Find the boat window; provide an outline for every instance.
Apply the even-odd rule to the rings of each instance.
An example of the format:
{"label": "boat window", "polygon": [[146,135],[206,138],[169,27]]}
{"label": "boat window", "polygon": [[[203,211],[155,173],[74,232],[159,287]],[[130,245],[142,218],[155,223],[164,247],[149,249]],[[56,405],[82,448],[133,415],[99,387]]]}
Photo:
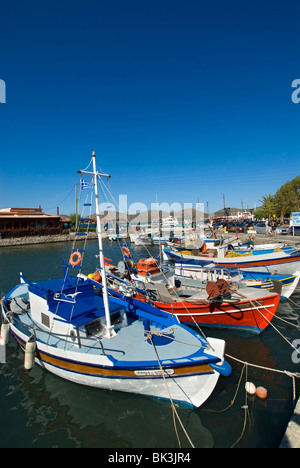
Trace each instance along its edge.
{"label": "boat window", "polygon": [[100,319],[96,319],[86,324],[85,327],[87,335],[87,336],[91,336],[96,334],[102,330],[103,326]]}
{"label": "boat window", "polygon": [[77,337],[76,338],[76,334],[74,330],[71,330],[70,334],[71,338],[72,341],[75,342]]}
{"label": "boat window", "polygon": [[121,312],[119,311],[115,312],[110,314],[111,321],[111,324],[114,325],[118,324],[122,322],[122,319]]}
{"label": "boat window", "polygon": [[43,325],[49,328],[50,328],[50,320],[49,316],[43,313],[41,313],[41,321]]}

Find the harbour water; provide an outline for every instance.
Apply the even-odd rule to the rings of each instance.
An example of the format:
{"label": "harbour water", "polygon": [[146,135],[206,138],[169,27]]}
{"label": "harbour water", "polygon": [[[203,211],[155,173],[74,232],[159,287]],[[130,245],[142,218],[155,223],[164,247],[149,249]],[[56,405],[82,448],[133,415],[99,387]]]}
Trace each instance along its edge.
{"label": "harbour water", "polygon": [[[152,449],[179,448],[170,405],[151,398],[90,388],[70,383],[50,374],[36,365],[29,374],[24,369],[22,352],[11,337],[6,352],[6,362],[0,364],[0,448],[31,447],[37,448],[50,447],[96,447],[114,450],[119,449],[148,448]],[[294,408],[293,396],[298,397],[300,387],[298,379],[277,371],[299,372],[298,355],[288,343],[300,338],[299,330],[295,326],[300,324],[300,294],[298,290],[292,297],[292,301],[281,302],[277,314],[290,323],[282,322],[275,318],[273,322],[276,329],[270,325],[259,337],[231,331],[202,329],[206,335],[226,339],[226,353],[242,362],[227,358],[234,369],[230,377],[221,377],[214,392],[205,404],[197,410],[178,408],[178,413],[185,429],[195,447],[263,447],[270,448],[279,446]],[[62,276],[62,258],[67,260],[70,254],[71,243],[28,245],[0,249],[0,293],[6,293],[17,283],[20,271],[30,280],[35,281]],[[84,259],[84,273],[93,272],[98,262],[96,258],[98,243],[90,240]],[[246,380],[268,389],[268,398],[264,400],[247,396],[244,389]],[[104,240],[104,254],[116,264],[122,258],[118,243]],[[181,448],[191,449],[190,442],[177,422],[177,427]],[[133,257],[137,260],[148,255],[143,246],[130,246]],[[148,252],[156,256],[158,247],[147,247]],[[294,395],[293,380],[295,384],[296,395]],[[244,368],[245,360],[249,365]],[[262,367],[251,367],[255,364]]]}

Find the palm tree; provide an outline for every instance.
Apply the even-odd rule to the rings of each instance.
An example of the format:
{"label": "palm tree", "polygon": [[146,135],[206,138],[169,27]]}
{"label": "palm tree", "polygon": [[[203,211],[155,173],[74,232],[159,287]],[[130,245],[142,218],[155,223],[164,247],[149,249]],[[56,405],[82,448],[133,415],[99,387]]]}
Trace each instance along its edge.
{"label": "palm tree", "polygon": [[275,203],[274,196],[270,194],[268,195],[263,196],[261,200],[259,200],[262,204],[262,209],[264,213],[264,217],[268,217],[269,221],[270,220],[275,210]]}

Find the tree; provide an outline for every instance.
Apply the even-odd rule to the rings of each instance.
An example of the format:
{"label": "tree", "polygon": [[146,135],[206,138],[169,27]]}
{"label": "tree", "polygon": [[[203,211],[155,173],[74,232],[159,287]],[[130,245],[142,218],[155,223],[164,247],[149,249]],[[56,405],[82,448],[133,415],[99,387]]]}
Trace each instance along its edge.
{"label": "tree", "polygon": [[296,211],[299,211],[300,209],[300,176],[298,176],[294,178],[290,183],[292,187],[296,197]]}
{"label": "tree", "polygon": [[253,212],[253,216],[254,215],[256,219],[260,219],[264,218],[264,213],[263,209],[259,208]]}
{"label": "tree", "polygon": [[300,176],[298,176],[291,181],[287,182],[279,188],[274,197],[276,209],[277,214],[280,215],[281,221],[282,223],[284,216],[289,217],[293,211],[299,211],[300,207]]}
{"label": "tree", "polygon": [[259,200],[262,204],[261,210],[262,208],[264,215],[264,217],[269,219],[270,220],[275,211],[275,205],[274,196],[270,194],[268,195],[263,196],[261,200]]}
{"label": "tree", "polygon": [[280,216],[281,223],[285,222],[284,221],[284,217],[290,217],[291,212],[297,209],[298,202],[296,193],[291,183],[289,181],[280,187],[280,189],[276,193],[274,197],[275,204],[276,210],[276,214]]}
{"label": "tree", "polygon": [[292,181],[288,181],[279,188],[274,196],[270,194],[263,196],[261,201],[262,205],[261,209],[264,217],[268,217],[270,221],[270,219],[274,213],[281,218],[282,224],[285,216],[290,217],[293,211],[300,211],[300,175],[295,177]]}
{"label": "tree", "polygon": [[[69,219],[71,223],[72,226],[76,227],[76,215],[75,213],[71,213],[69,217]],[[77,214],[77,224],[80,218],[79,214],[78,216]]]}

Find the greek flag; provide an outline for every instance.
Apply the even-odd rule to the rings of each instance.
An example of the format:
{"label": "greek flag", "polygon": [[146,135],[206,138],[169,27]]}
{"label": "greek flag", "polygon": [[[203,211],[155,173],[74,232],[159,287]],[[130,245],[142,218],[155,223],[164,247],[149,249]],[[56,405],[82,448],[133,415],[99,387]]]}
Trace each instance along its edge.
{"label": "greek flag", "polygon": [[92,188],[93,186],[93,182],[89,182],[85,181],[82,179],[80,181],[80,189],[83,190],[88,188]]}

